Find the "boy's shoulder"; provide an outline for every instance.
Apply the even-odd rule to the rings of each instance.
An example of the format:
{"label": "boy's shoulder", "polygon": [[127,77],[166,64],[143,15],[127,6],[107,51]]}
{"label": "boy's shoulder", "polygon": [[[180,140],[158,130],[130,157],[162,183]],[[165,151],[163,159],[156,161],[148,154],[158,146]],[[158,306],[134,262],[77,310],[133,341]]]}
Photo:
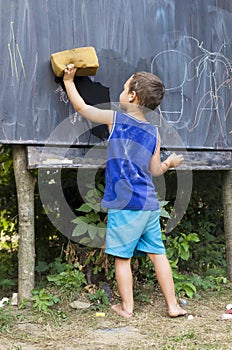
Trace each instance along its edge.
{"label": "boy's shoulder", "polygon": [[135,132],[132,130],[136,130],[136,135],[140,134],[140,137],[144,137],[141,135],[143,134],[145,138],[148,134],[153,138],[158,138],[158,128],[157,126],[152,124],[147,120],[141,120],[134,117],[124,112],[118,112],[118,110],[115,114],[114,119],[114,125],[113,130],[118,133],[122,134],[123,133],[124,135],[128,133]]}
{"label": "boy's shoulder", "polygon": [[140,119],[135,116],[132,115],[122,111],[116,111],[115,115],[115,119],[119,120],[117,121],[127,122],[132,124],[137,123],[142,124],[146,124],[150,125],[149,121],[148,120],[144,118],[145,119]]}

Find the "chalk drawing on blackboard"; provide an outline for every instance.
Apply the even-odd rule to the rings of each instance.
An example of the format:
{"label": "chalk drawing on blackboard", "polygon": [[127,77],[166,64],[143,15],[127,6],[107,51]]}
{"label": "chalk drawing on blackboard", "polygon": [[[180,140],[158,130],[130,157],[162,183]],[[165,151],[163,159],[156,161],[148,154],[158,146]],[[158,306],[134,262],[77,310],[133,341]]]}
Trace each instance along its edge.
{"label": "chalk drawing on blackboard", "polygon": [[26,76],[25,69],[22,56],[20,51],[19,46],[16,40],[14,30],[14,23],[12,20],[10,23],[10,27],[11,39],[9,43],[8,44],[8,52],[10,57],[11,69],[12,77],[16,77],[17,80],[19,80],[19,75],[18,64],[18,60],[21,67],[24,78],[25,80]]}
{"label": "chalk drawing on blackboard", "polygon": [[[221,136],[225,144],[228,145],[227,136],[226,123],[232,107],[231,98],[228,98],[229,91],[231,91],[232,76],[232,63],[222,52],[227,45],[226,42],[222,43],[218,51],[210,51],[205,48],[203,42],[200,43],[196,38],[189,36],[183,36],[179,42],[188,41],[188,48],[190,45],[190,41],[193,46],[196,44],[193,51],[200,50],[200,54],[195,57],[191,57],[183,51],[172,49],[159,52],[152,60],[151,65],[151,73],[155,72],[155,65],[160,66],[161,64],[161,69],[165,69],[165,63],[175,62],[181,62],[181,68],[177,67],[174,69],[179,69],[179,74],[175,85],[166,86],[166,90],[168,97],[173,102],[175,98],[175,103],[166,103],[165,109],[161,109],[162,116],[165,116],[168,121],[178,129],[186,128],[191,133],[198,127],[204,118],[212,119],[214,114],[219,126]],[[189,102],[194,103],[193,115],[186,116],[185,110],[188,110],[187,106]],[[188,95],[191,88],[195,93],[196,101],[189,99]]]}
{"label": "chalk drawing on blackboard", "polygon": [[[179,95],[181,99],[179,105],[179,109],[173,109],[168,110],[160,109],[160,113],[163,115],[172,115],[172,116],[171,120],[169,120],[171,124],[178,124],[179,129],[180,128],[180,124],[182,117],[183,119],[184,105],[184,85],[186,82],[188,78],[187,79],[188,69],[188,63],[191,59],[191,57],[178,50],[172,49],[168,50],[165,50],[160,52],[152,59],[151,66],[151,72],[155,74],[155,70],[154,66],[159,59],[165,64],[165,62],[164,58],[168,56],[168,61],[170,61],[170,56],[179,56],[183,62],[183,73],[179,80],[180,81],[175,81],[176,85],[171,86],[171,84],[167,86],[167,82],[165,80],[165,86],[166,94],[177,94]],[[184,124],[182,127],[186,126],[184,122]],[[160,68],[162,69],[162,64]],[[171,118],[166,118],[169,119]]]}
{"label": "chalk drawing on blackboard", "polygon": [[56,94],[60,94],[59,95],[60,102],[62,102],[66,104],[70,103],[69,102],[68,96],[67,95],[63,88],[60,85],[55,91]]}
{"label": "chalk drawing on blackboard", "polygon": [[75,122],[79,122],[83,120],[83,118],[81,114],[77,112],[73,112],[75,113],[69,114],[69,118],[70,122],[74,125],[77,123]]}
{"label": "chalk drawing on blackboard", "polygon": [[[71,104],[70,103],[69,110],[69,119],[72,124],[75,125],[78,120],[79,122],[83,120],[82,115],[75,111]],[[61,87],[63,86],[59,86],[55,91],[56,94],[59,94],[59,98],[60,102],[64,103],[66,106],[69,102],[69,100],[66,91]],[[74,111],[74,113],[72,112]]]}
{"label": "chalk drawing on blackboard", "polygon": [[[199,60],[196,66],[196,75],[191,79],[198,78],[197,92],[201,83],[202,75],[205,73],[209,80],[210,86],[210,90],[205,93],[199,103],[196,110],[195,118],[192,125],[188,129],[191,133],[198,125],[202,115],[203,111],[216,111],[217,116],[221,131],[224,134],[222,122],[223,118],[226,122],[228,115],[231,108],[231,103],[227,110],[224,101],[223,96],[220,95],[220,89],[228,87],[229,89],[231,84],[232,78],[232,65],[227,57],[221,53],[222,49],[226,46],[226,43],[223,43],[217,52],[211,52],[203,47],[203,42],[201,43],[196,39],[192,37],[186,37],[197,42],[198,48],[202,51],[202,55],[195,58],[189,64],[193,63],[195,61]],[[218,64],[222,64],[224,68],[222,79],[226,79],[218,82],[217,77],[217,68]],[[210,70],[208,68],[210,64]],[[202,102],[204,103],[202,106]]]}

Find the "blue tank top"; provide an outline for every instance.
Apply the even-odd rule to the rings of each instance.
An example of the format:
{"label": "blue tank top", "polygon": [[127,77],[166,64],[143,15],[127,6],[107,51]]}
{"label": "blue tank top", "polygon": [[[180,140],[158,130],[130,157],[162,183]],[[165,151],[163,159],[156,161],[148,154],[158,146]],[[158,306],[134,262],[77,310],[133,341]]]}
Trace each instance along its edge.
{"label": "blue tank top", "polygon": [[150,158],[156,151],[158,139],[158,132],[156,127],[147,122],[140,121],[124,113],[115,112],[112,129],[108,139],[106,173],[105,172],[106,184],[102,204],[103,207],[111,209],[144,210],[159,210],[159,205],[152,179],[152,175],[149,169]]}

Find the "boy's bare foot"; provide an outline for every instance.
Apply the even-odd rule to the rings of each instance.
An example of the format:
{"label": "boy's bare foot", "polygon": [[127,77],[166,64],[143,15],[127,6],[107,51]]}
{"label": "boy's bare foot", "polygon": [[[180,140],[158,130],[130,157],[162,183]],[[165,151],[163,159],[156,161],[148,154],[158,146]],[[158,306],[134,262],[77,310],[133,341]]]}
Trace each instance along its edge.
{"label": "boy's bare foot", "polygon": [[187,311],[180,307],[181,306],[177,304],[177,305],[174,306],[168,309],[168,312],[169,316],[173,318],[178,317],[185,316],[187,315]]}
{"label": "boy's bare foot", "polygon": [[122,305],[120,304],[116,304],[112,306],[111,309],[119,315],[127,319],[131,318],[133,314],[132,312],[128,312],[127,310],[123,310]]}

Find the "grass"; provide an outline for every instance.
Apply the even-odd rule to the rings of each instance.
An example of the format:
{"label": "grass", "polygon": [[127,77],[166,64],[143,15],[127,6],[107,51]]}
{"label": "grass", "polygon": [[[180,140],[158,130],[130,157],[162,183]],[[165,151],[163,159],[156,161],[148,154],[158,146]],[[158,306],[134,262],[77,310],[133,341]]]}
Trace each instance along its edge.
{"label": "grass", "polygon": [[[0,349],[8,350],[17,349],[25,350],[40,349],[57,350],[61,349],[66,350],[118,349],[123,350],[137,349],[178,350],[184,349],[193,350],[223,350],[232,349],[232,320],[222,321],[221,316],[225,311],[225,306],[232,301],[232,284],[228,284],[220,291],[205,291],[199,294],[194,299],[188,300],[187,311],[195,317],[191,320],[185,317],[174,319],[170,319],[167,315],[164,301],[162,295],[158,289],[142,290],[143,296],[148,292],[147,298],[143,297],[142,300],[136,300],[135,312],[133,318],[128,321],[121,318],[107,308],[105,317],[97,317],[94,309],[80,310],[70,310],[67,304],[57,306],[60,308],[64,307],[69,317],[59,322],[54,322],[54,317],[35,315],[32,310],[26,310],[11,309],[10,315],[15,312],[14,323],[9,326],[6,333],[1,334]],[[5,308],[5,314],[9,314]],[[18,316],[21,311],[21,317]]]}

